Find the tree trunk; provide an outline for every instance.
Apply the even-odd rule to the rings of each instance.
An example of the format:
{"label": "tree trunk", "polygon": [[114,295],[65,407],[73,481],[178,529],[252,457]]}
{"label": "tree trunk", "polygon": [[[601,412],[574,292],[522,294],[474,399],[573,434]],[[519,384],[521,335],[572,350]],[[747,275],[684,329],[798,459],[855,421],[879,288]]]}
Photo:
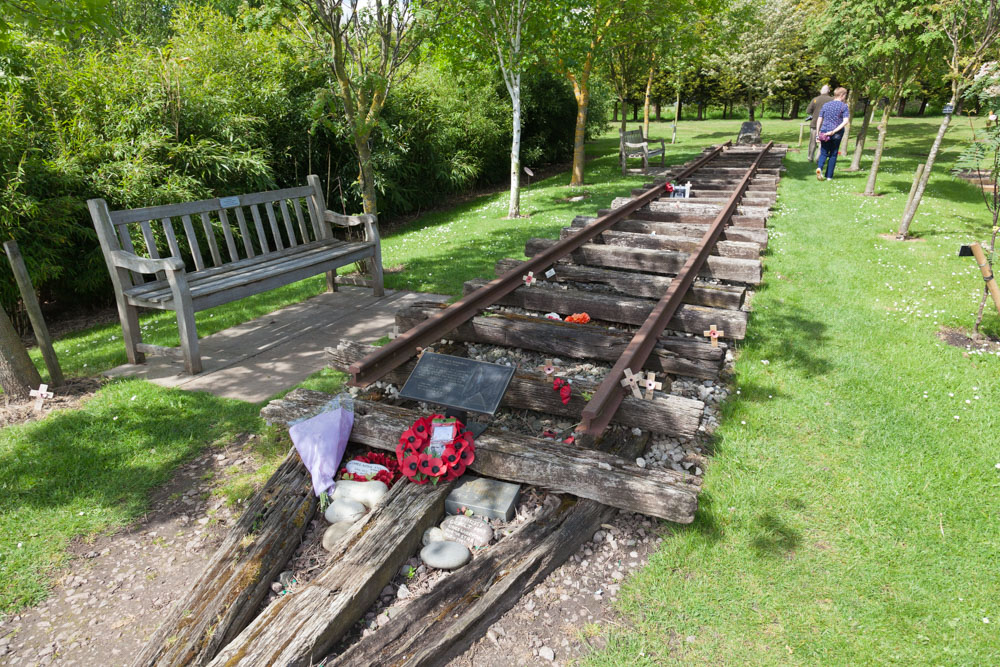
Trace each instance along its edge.
{"label": "tree trunk", "polygon": [[786,101],[787,100],[783,99],[781,101],[781,105],[779,118],[784,121],[785,115],[785,111]]}
{"label": "tree trunk", "polygon": [[613,108],[613,122],[617,122],[619,118],[619,102],[615,100]]}
{"label": "tree trunk", "polygon": [[639,108],[637,103],[633,102],[632,105],[633,116],[632,121],[634,122],[638,122],[638,112]]}
{"label": "tree trunk", "polygon": [[857,94],[856,89],[852,88],[847,101],[849,111],[850,115],[849,120],[844,132],[844,136],[841,143],[842,151],[841,149],[839,154],[846,155],[848,150],[848,145],[852,123],[854,116],[854,112],[857,102]]}
{"label": "tree trunk", "polygon": [[697,107],[697,120],[700,121],[704,119],[704,110],[705,106],[703,102],[698,102]]}
{"label": "tree trunk", "polygon": [[728,101],[724,101],[722,113],[722,119],[726,121],[727,117]]}
{"label": "tree trunk", "polygon": [[654,68],[650,67],[645,90],[644,101],[644,116],[643,135],[648,141],[649,134],[650,114],[651,90],[654,73]]}
{"label": "tree trunk", "polygon": [[[945,114],[943,118],[927,159],[917,189],[909,206],[905,211],[898,230],[897,239],[905,240],[910,226],[918,208],[930,177],[932,168],[944,136],[950,124],[951,114]],[[950,103],[955,104],[955,97],[953,96]]]}
{"label": "tree trunk", "polygon": [[749,121],[752,122],[755,120],[755,106],[753,102],[749,102],[748,107]]}
{"label": "tree trunk", "polygon": [[844,171],[851,172],[856,172],[860,170],[860,165],[867,134],[871,120],[873,119],[876,109],[874,104],[870,110],[866,109],[864,112],[863,124],[857,136],[855,150],[851,165]]}
{"label": "tree trunk", "polygon": [[38,387],[41,383],[40,375],[31,360],[25,347],[5,310],[0,307],[0,384],[6,397],[24,400],[28,399],[30,390]]}
{"label": "tree trunk", "polygon": [[676,144],[677,128],[677,124],[680,118],[681,99],[680,88],[678,85],[675,102],[674,119],[672,126],[672,135],[671,144]]}
{"label": "tree trunk", "polygon": [[906,106],[907,98],[902,96],[898,102],[897,115],[901,117],[904,115]]}
{"label": "tree trunk", "polygon": [[924,116],[925,112],[928,102],[928,98],[922,98],[918,113],[919,116]]}
{"label": "tree trunk", "polygon": [[518,72],[513,78],[513,86],[510,92],[512,100],[512,132],[510,198],[508,214],[508,218],[520,218],[520,167],[521,119],[521,110],[520,87],[521,76]]}
{"label": "tree trunk", "polygon": [[885,143],[885,139],[887,132],[887,128],[891,112],[894,106],[895,98],[886,107],[883,112],[883,116],[878,127],[878,139],[876,148],[865,189],[864,194],[870,196],[875,195],[875,186],[881,158]]}
{"label": "tree trunk", "polygon": [[658,121],[662,120],[661,109],[661,102],[658,98],[655,103],[655,112],[656,120]]}
{"label": "tree trunk", "polygon": [[[589,66],[579,81],[573,79],[574,93],[578,106],[574,136],[574,146],[572,172],[570,186],[576,186],[584,185],[585,153],[585,141],[586,125],[589,106]],[[624,120],[624,106],[621,113]]]}
{"label": "tree trunk", "polygon": [[799,115],[800,105],[800,100],[794,99],[791,105],[790,115],[789,113],[791,119],[797,119]]}
{"label": "tree trunk", "polygon": [[377,215],[377,201],[374,183],[374,173],[370,148],[368,144],[369,134],[355,139],[355,145],[359,159],[359,179],[362,191],[364,213]]}
{"label": "tree trunk", "polygon": [[[623,113],[620,120],[620,132],[623,133],[627,130],[627,121],[625,113]],[[623,110],[625,109],[626,100],[622,99],[621,102]]]}

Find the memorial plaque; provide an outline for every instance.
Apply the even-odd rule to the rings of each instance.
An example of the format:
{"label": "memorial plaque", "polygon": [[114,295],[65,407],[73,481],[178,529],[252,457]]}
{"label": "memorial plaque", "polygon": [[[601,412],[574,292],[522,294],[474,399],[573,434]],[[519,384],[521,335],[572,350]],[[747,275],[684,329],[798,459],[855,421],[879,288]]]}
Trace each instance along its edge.
{"label": "memorial plaque", "polygon": [[238,196],[232,196],[228,197],[224,197],[219,199],[219,203],[220,207],[225,208],[234,208],[240,206],[240,200]]}
{"label": "memorial plaque", "polygon": [[400,392],[400,396],[408,399],[429,402],[453,408],[492,415],[496,412],[512,378],[515,368],[448,355],[426,352],[420,358]]}

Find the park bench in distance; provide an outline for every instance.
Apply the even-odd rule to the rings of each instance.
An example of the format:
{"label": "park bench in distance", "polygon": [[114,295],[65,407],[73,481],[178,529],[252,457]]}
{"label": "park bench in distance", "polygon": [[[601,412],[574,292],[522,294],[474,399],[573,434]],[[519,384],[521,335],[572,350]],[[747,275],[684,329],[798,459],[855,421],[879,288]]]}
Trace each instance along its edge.
{"label": "park bench in distance", "polygon": [[[310,174],[307,186],[192,202],[112,212],[103,198],[87,201],[112,280],[129,363],[144,363],[146,353],[177,354],[177,348],[166,348],[142,343],[138,319],[138,307],[176,311],[185,370],[194,375],[202,369],[194,313],[323,273],[327,275],[328,289],[335,290],[335,269],[371,257],[374,295],[384,294],[380,242],[375,215],[344,216],[327,210],[318,177]],[[332,226],[349,227],[364,225],[364,241],[342,241],[333,236]],[[163,236],[170,256],[161,258],[151,224],[162,224]],[[136,250],[132,240],[132,226],[136,226],[145,246],[145,256]],[[213,266],[207,266],[201,250],[206,244]],[[181,229],[174,228],[174,220],[179,220]],[[304,199],[307,217],[301,212]],[[244,208],[251,212],[249,224]]]}
{"label": "park bench in distance", "polygon": [[[665,139],[649,139],[644,137],[641,129],[620,131],[620,149],[622,172],[624,176],[627,172],[627,160],[631,158],[641,158],[643,162],[643,173],[648,173],[649,158],[659,156],[661,160],[661,168],[665,163]],[[650,150],[649,144],[660,142],[660,148]]]}

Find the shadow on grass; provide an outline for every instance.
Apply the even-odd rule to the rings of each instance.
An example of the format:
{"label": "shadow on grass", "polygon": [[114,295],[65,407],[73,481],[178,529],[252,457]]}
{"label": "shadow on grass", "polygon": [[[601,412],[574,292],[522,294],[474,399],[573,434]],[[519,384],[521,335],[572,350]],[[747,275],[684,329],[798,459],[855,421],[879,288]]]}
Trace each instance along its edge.
{"label": "shadow on grass", "polygon": [[760,557],[778,557],[786,554],[796,549],[801,543],[802,539],[800,533],[771,511],[764,511],[756,517],[751,546]]}

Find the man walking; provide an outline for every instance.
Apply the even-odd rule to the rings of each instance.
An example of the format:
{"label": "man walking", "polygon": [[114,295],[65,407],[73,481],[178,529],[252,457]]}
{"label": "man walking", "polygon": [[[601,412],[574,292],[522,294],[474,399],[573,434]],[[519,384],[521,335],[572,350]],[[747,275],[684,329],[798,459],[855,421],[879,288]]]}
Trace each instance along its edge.
{"label": "man walking", "polygon": [[808,152],[808,158],[810,162],[814,162],[817,148],[817,125],[820,113],[825,104],[833,100],[833,98],[830,94],[830,86],[824,84],[820,90],[820,94],[811,101],[806,109],[806,114],[812,116],[810,123],[810,138]]}

